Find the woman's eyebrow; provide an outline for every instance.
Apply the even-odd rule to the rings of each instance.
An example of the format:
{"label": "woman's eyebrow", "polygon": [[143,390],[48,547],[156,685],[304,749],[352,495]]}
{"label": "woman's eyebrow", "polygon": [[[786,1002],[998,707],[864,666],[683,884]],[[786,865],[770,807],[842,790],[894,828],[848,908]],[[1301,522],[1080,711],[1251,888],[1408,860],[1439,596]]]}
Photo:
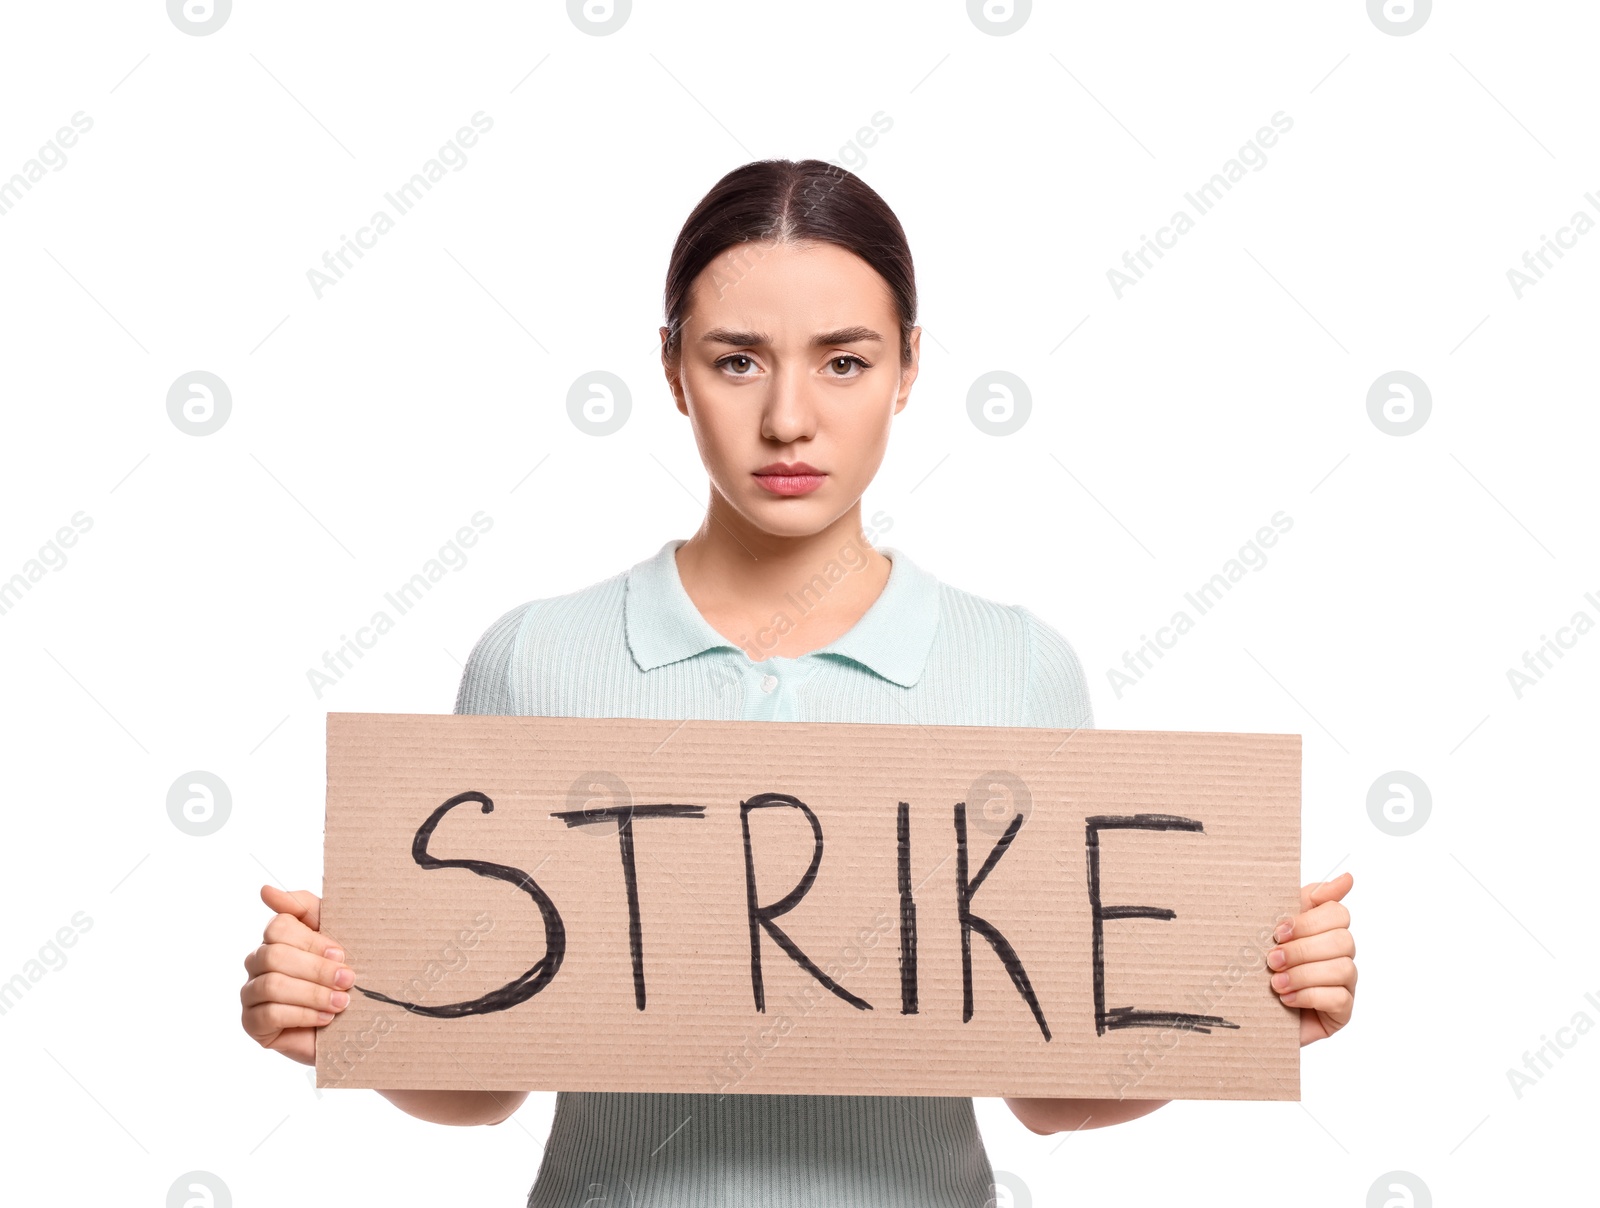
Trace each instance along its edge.
{"label": "woman's eyebrow", "polygon": [[[818,334],[809,341],[814,348],[869,341],[883,343],[883,337],[877,332],[865,326],[858,325]],[[770,337],[763,333],[722,328],[714,328],[703,334],[700,341],[737,346],[764,346],[770,344]]]}

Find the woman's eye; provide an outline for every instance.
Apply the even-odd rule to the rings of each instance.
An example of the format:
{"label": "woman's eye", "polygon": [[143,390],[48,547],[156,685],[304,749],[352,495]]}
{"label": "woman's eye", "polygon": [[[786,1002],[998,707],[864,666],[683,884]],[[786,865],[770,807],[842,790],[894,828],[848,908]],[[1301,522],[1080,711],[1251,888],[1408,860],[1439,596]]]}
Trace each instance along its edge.
{"label": "woman's eye", "polygon": [[[841,377],[855,376],[869,367],[865,361],[852,355],[841,355],[829,360],[830,376]],[[732,354],[716,361],[715,366],[731,372],[733,376],[751,376],[755,364],[752,358],[744,354]]]}

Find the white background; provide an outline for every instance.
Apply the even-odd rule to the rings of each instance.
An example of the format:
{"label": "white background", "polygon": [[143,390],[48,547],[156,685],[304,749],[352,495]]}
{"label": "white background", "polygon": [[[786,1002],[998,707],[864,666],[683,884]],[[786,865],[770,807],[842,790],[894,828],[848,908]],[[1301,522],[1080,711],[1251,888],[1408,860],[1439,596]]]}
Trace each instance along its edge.
{"label": "white background", "polygon": [[[242,957],[261,940],[261,882],[320,890],[326,711],[448,712],[471,643],[509,607],[611,576],[698,525],[706,480],[656,360],[662,281],[673,238],[692,205],[724,172],[752,158],[817,156],[855,167],[902,217],[916,258],[924,332],[922,374],[865,504],[894,518],[886,542],[958,587],[1035,609],[1079,650],[1101,727],[1304,733],[1304,880],[1350,871],[1361,984],[1350,1028],[1304,1052],[1303,1104],[1180,1103],[1126,1126],[1045,1139],[1025,1131],[995,1099],[977,1103],[993,1164],[1022,1178],[1034,1204],[1363,1204],[1380,1174],[1409,1171],[1441,1205],[1559,1202],[1593,1136],[1594,1031],[1518,1097],[1505,1073],[1581,1011],[1600,1023],[1592,913],[1596,633],[1518,697],[1505,673],[1600,593],[1593,525],[1595,291],[1600,234],[1589,233],[1518,299],[1506,274],[1600,190],[1591,83],[1598,19],[1592,4],[1442,3],[1416,34],[1381,33],[1360,2],[1041,6],[1010,36],[983,33],[959,3],[640,4],[616,34],[586,35],[558,4],[239,3],[215,34],[180,33],[157,0],[7,6],[0,43],[0,179],[10,177],[80,110],[93,128],[0,219],[5,388],[0,579],[19,572],[77,511],[94,526],[0,621],[9,832],[0,980],[18,972],[80,910],[93,927],[0,1018],[12,1146],[6,1184],[58,1202],[160,1205],[181,1172],[213,1171],[241,1203],[521,1204],[537,1168],[554,1098],[540,1093],[502,1128],[452,1129],[413,1121],[370,1092],[316,1092],[306,1069],[256,1047],[238,1026]],[[469,558],[320,699],[305,674],[481,508],[495,523]],[[316,298],[306,274],[480,109],[493,131],[335,286]],[[1106,674],[1280,509],[1294,528],[1143,680],[1117,694]],[[1280,110],[1293,129],[1121,299],[1105,275]],[[590,437],[567,419],[567,388],[595,368],[627,382],[634,413],[615,436]],[[1027,382],[1034,410],[1017,435],[987,436],[967,416],[968,386],[997,367]],[[194,768],[220,775],[233,794],[224,828],[197,839],[168,821],[167,788]],[[219,432],[195,438],[167,417],[168,386],[194,368],[227,382],[233,411]],[[1384,834],[1367,815],[1368,786],[1398,768],[1430,786],[1432,816],[1411,836]],[[1418,374],[1433,395],[1427,424],[1398,438],[1368,418],[1367,388],[1393,368]],[[866,151],[848,145],[880,110],[893,126]]]}

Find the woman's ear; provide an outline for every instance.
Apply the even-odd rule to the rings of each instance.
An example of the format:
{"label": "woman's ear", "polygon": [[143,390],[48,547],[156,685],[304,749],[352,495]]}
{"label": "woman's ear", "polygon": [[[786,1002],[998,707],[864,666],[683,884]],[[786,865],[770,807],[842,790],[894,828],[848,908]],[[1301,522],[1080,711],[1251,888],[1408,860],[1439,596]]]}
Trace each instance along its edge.
{"label": "woman's ear", "polygon": [[667,344],[669,327],[663,326],[658,329],[661,342],[661,353],[664,372],[675,400],[675,404],[680,413],[687,416],[688,412],[681,381],[681,348],[676,352],[669,351]]}
{"label": "woman's ear", "polygon": [[921,327],[917,326],[912,329],[909,342],[911,351],[909,363],[902,369],[899,390],[893,413],[898,414],[906,405],[912,385],[916,379],[919,368],[920,342]]}

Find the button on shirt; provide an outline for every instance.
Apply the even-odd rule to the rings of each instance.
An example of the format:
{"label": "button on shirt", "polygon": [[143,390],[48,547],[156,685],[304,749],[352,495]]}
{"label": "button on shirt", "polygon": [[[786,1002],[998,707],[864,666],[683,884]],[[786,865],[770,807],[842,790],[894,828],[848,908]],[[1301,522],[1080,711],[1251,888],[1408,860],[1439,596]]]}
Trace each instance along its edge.
{"label": "button on shirt", "polygon": [[[941,582],[893,547],[880,547],[892,567],[881,595],[849,631],[814,652],[755,661],[699,614],[678,576],[675,538],[629,570],[572,593],[530,601],[501,616],[476,643],[460,684],[456,713],[1080,728],[1093,722],[1082,666],[1066,640],[1026,608],[995,602]],[[552,1129],[527,1206],[537,1208],[597,1203],[740,1208],[859,1205],[863,1208],[981,1208],[992,1195],[992,1174],[969,1097],[558,1092]],[[793,623],[868,562],[853,546],[786,595],[784,613]]]}

